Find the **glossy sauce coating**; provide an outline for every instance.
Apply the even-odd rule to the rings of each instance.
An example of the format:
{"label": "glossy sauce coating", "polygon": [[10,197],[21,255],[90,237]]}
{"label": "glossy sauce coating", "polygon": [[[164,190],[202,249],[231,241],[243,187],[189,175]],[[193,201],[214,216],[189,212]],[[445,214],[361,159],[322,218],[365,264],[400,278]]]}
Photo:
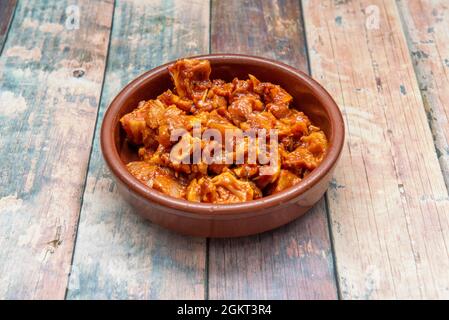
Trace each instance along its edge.
{"label": "glossy sauce coating", "polygon": [[[139,161],[132,162],[127,165],[128,170],[139,180],[146,185],[170,196],[196,202],[219,203],[225,204],[248,201],[279,192],[298,183],[310,172],[319,165],[326,153],[328,142],[326,136],[318,127],[314,126],[305,114],[291,107],[292,97],[278,85],[260,81],[250,74],[247,80],[234,79],[228,83],[219,79],[210,80],[211,66],[208,60],[183,59],[168,67],[175,86],[174,90],[168,90],[153,100],[143,101],[131,112],[122,117],[120,121],[130,143],[138,147]],[[252,163],[249,159],[249,149],[255,147],[246,136],[230,151],[225,148],[226,140],[209,142],[197,137],[193,132],[197,125],[203,133],[208,129],[215,129],[225,137],[226,131],[241,132],[263,129],[267,131],[275,129],[278,135],[277,166],[267,174],[263,169],[268,165],[260,162]],[[229,156],[234,160],[241,156],[244,162],[239,164],[222,161],[187,163],[183,160],[191,157],[196,147],[204,151],[210,143],[215,143],[222,152],[224,157]],[[170,139],[176,129],[183,129],[185,133],[176,140]],[[189,147],[182,149],[181,153],[170,153],[181,144]]]}

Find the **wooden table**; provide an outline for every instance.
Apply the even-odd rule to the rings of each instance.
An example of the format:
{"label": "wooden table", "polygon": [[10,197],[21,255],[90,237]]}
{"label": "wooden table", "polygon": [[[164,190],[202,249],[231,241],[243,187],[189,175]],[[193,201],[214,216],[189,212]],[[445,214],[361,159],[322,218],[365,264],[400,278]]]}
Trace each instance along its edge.
{"label": "wooden table", "polygon": [[[63,0],[0,0],[0,182],[0,298],[203,299],[231,298],[316,299],[449,298],[449,47],[449,3],[443,0],[392,1],[388,0],[244,0],[171,0]],[[145,71],[173,59],[208,52],[244,53],[273,58],[309,72],[333,95],[345,117],[347,137],[342,157],[326,196],[304,217],[278,230],[240,239],[205,239],[179,236],[141,219],[121,199],[100,154],[98,137],[103,113],[114,96],[126,83]]]}

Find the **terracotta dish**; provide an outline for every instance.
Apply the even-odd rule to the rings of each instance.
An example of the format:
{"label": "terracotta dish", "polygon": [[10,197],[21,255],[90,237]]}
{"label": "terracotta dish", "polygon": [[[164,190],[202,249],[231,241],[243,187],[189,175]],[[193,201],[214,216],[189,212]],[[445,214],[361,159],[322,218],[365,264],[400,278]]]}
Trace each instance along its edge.
{"label": "terracotta dish", "polygon": [[317,202],[325,193],[342,149],[344,140],[344,123],[338,107],[326,90],[307,75],[282,63],[258,57],[230,54],[215,54],[194,57],[200,59],[206,59],[210,61],[212,69],[211,79],[222,79],[229,82],[235,77],[246,79],[250,73],[260,80],[280,85],[293,97],[292,105],[305,113],[313,123],[320,127],[328,138],[329,144],[327,152],[320,165],[309,174],[299,183],[290,188],[266,197],[250,201],[228,204],[217,204],[193,202],[168,196],[146,186],[136,179],[126,168],[126,164],[137,159],[137,154],[130,147],[126,140],[126,135],[120,124],[120,118],[133,110],[140,101],[153,99],[173,85],[167,68],[172,62],[149,71],[140,76],[125,87],[112,102],[104,116],[101,132],[101,145],[104,158],[116,180],[119,192],[141,215],[155,223],[183,234],[206,237],[233,237],[249,235],[273,229],[289,222],[301,216]]}

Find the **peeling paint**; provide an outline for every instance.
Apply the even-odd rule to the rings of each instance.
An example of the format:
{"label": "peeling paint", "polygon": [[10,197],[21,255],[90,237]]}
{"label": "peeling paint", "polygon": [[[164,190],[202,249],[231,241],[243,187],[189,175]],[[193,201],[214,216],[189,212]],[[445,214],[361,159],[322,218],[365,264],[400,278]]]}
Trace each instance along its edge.
{"label": "peeling paint", "polygon": [[0,94],[0,116],[7,116],[9,117],[18,115],[22,113],[27,110],[27,102],[23,96],[17,95],[13,92],[9,91],[2,91]]}
{"label": "peeling paint", "polygon": [[18,209],[22,206],[23,200],[17,197],[17,194],[13,194],[15,195],[10,195],[0,198],[0,211],[2,210],[9,211],[13,211]]}
{"label": "peeling paint", "polygon": [[23,46],[15,46],[9,49],[4,53],[6,57],[15,57],[28,61],[40,61],[42,54],[40,48],[36,47],[31,49],[28,49]]}
{"label": "peeling paint", "polygon": [[39,30],[42,32],[51,33],[58,33],[63,31],[64,30],[64,26],[60,24],[56,23],[44,23],[39,26]]}

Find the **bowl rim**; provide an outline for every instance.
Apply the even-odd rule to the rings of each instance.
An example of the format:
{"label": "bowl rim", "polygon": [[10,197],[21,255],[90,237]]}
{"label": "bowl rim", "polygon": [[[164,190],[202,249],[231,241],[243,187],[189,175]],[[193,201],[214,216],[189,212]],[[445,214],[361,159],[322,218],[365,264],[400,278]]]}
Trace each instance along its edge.
{"label": "bowl rim", "polygon": [[230,204],[215,204],[191,202],[187,200],[174,198],[146,186],[130,173],[121,159],[115,143],[114,130],[114,125],[118,120],[118,114],[124,101],[148,79],[164,71],[168,66],[180,59],[169,62],[145,72],[126,85],[111,102],[103,117],[100,135],[101,150],[106,163],[114,176],[124,184],[132,191],[152,202],[162,206],[192,214],[202,215],[229,215],[247,213],[263,210],[283,204],[303,194],[314,186],[331,171],[340,156],[344,143],[345,133],[343,117],[339,108],[329,93],[315,80],[307,74],[284,63],[270,59],[251,55],[220,53],[218,54],[205,54],[186,57],[191,58],[217,60],[223,59],[230,60],[240,60],[271,65],[290,73],[305,84],[328,111],[332,123],[331,127],[333,139],[330,144],[327,154],[319,166],[300,182],[296,185],[273,195],[250,201]]}

